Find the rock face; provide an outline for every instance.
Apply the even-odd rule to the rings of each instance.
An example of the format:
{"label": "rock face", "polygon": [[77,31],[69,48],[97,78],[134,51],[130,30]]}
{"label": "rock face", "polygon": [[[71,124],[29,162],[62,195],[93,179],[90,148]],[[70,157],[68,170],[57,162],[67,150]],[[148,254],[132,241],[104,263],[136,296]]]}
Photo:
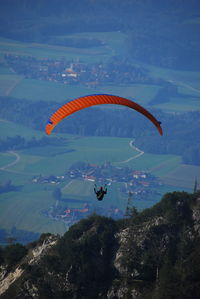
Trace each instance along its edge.
{"label": "rock face", "polygon": [[[152,239],[153,231],[158,227],[165,225],[165,219],[162,217],[156,217],[144,222],[140,225],[133,225],[125,229],[120,231],[116,236],[119,246],[114,261],[114,265],[120,275],[120,280],[123,279],[123,284],[119,287],[120,285],[112,286],[108,293],[108,298],[119,298],[123,299],[125,296],[129,296],[129,298],[139,298],[142,294],[137,287],[130,290],[129,282],[130,280],[135,281],[135,283],[142,281],[141,278],[143,275],[143,270],[145,263],[145,254],[148,247],[152,246],[152,249],[155,250],[155,255],[157,248],[153,248],[159,245],[155,243],[157,241]],[[167,236],[163,236],[161,241],[160,248],[160,253],[165,251],[166,248],[164,244],[166,237]]]}
{"label": "rock face", "polygon": [[199,235],[197,236],[200,236],[200,198],[197,198],[196,201],[196,206],[195,204],[192,208],[192,215],[194,222],[194,228],[195,232]]}
{"label": "rock face", "polygon": [[22,275],[23,271],[22,269],[18,268],[17,268],[13,271],[15,272],[10,272],[5,278],[0,281],[0,295],[4,293],[9,287],[12,284]]}
{"label": "rock face", "polygon": [[194,298],[199,298],[200,286],[199,280],[200,274],[200,259],[199,255],[200,245],[200,203],[199,194],[188,194],[184,192],[175,192],[170,194],[166,194],[159,204],[128,219],[121,220],[117,222],[109,218],[93,215],[71,227],[67,233],[61,238],[50,235],[45,236],[34,248],[30,249],[27,255],[10,271],[6,271],[6,265],[1,266],[0,286],[1,298],[72,298],[90,299],[101,298],[118,299],[131,298],[136,299],[179,298],[183,299]]}
{"label": "rock face", "polygon": [[[58,240],[55,236],[51,235],[48,235],[42,242],[38,242],[37,246],[31,250],[30,250],[28,254],[21,262],[13,271],[7,272],[6,266],[2,267],[1,266],[0,279],[0,295],[4,294],[14,283],[17,280],[21,278],[25,270],[24,270],[22,266],[25,262],[28,265],[33,265],[39,263],[40,259],[46,254],[48,254],[49,249],[56,244],[57,240]],[[34,285],[30,286],[30,284],[28,280],[24,282],[24,289],[25,289],[30,293],[31,293],[32,298],[38,298],[37,295],[37,289]]]}

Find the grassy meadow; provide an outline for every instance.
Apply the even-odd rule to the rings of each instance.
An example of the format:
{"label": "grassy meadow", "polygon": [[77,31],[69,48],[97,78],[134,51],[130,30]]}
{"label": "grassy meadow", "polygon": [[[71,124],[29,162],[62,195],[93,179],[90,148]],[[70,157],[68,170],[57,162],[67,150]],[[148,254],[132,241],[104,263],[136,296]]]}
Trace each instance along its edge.
{"label": "grassy meadow", "polygon": [[28,100],[37,101],[39,100],[51,102],[52,101],[57,102],[61,102],[73,99],[74,98],[79,97],[84,94],[95,93],[95,91],[85,87],[80,86],[76,87],[62,84],[57,82],[43,81],[31,79],[24,79],[18,83],[12,90],[10,94],[10,96],[18,98],[24,98]]}
{"label": "grassy meadow", "polygon": [[31,43],[25,43],[3,38],[0,38],[0,55],[2,56],[6,53],[17,55],[26,56],[33,56],[37,58],[44,58],[57,59],[64,58],[67,60],[81,61],[88,62],[97,62],[105,60],[114,55],[120,55],[124,54],[122,45],[126,39],[126,35],[120,32],[95,32],[91,33],[90,32],[86,33],[80,33],[70,34],[61,37],[67,37],[75,39],[78,38],[94,38],[99,40],[102,42],[102,46],[97,47],[83,48],[77,48],[60,46],[43,44]]}

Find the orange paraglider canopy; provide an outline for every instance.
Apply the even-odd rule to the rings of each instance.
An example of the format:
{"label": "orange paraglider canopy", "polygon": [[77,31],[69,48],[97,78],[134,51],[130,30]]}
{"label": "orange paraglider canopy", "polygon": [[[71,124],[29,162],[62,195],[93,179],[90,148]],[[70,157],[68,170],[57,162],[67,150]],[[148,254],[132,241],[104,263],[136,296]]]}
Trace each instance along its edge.
{"label": "orange paraglider canopy", "polygon": [[135,110],[139,112],[148,118],[156,127],[161,135],[163,135],[162,129],[161,126],[161,122],[156,119],[153,115],[144,108],[138,104],[128,99],[118,96],[111,95],[105,94],[98,94],[96,95],[90,95],[78,98],[69,102],[65,104],[56,111],[50,118],[46,126],[46,132],[49,136],[50,135],[54,127],[63,119],[73,113],[80,110],[91,106],[103,104],[116,104],[126,106]]}

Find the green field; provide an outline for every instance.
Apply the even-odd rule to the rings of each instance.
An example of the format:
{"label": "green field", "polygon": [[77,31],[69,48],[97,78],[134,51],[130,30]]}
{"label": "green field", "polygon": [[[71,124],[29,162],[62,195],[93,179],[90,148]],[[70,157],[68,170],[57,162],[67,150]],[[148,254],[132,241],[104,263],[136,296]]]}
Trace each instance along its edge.
{"label": "green field", "polygon": [[31,192],[29,193],[23,192],[12,192],[12,194],[8,193],[0,196],[0,227],[4,229],[10,229],[15,225],[18,229],[22,229],[30,231],[40,232],[40,233],[49,231],[53,233],[63,233],[65,230],[63,223],[53,221],[49,218],[45,217],[41,214],[42,210],[48,208],[53,202],[52,198],[50,193],[46,191]]}
{"label": "green field", "polygon": [[51,101],[57,102],[61,101],[61,102],[70,100],[74,98],[82,96],[84,94],[95,93],[95,91],[91,89],[85,87],[79,86],[73,86],[65,85],[61,83],[47,81],[43,81],[30,79],[23,79],[13,88],[11,93],[9,95],[18,98],[23,98],[36,101],[41,100],[50,102]]}
{"label": "green field", "polygon": [[115,94],[120,96],[125,97],[132,99],[135,99],[136,102],[140,104],[146,106],[147,106],[150,100],[155,96],[158,91],[160,87],[156,85],[136,84],[131,84],[133,85],[117,86],[110,85],[108,86],[102,86],[102,91],[105,93],[111,94]]}
{"label": "green field", "polygon": [[31,139],[32,137],[39,138],[40,138],[45,135],[44,134],[43,132],[32,130],[29,128],[24,127],[19,124],[13,124],[12,122],[1,119],[0,120],[0,127],[1,137],[2,139],[6,139],[7,137],[11,137],[19,135],[20,136],[25,138],[26,139]]}
{"label": "green field", "polygon": [[125,97],[134,99],[142,105],[148,105],[148,103],[156,94],[160,87],[153,85],[148,85],[136,84],[121,86],[111,86],[113,85],[99,87],[96,89],[89,88],[81,86],[71,86],[56,82],[44,81],[29,79],[21,79],[14,85],[12,85],[12,82],[16,82],[12,78],[4,88],[4,94],[2,91],[2,95],[6,94],[18,98],[24,98],[28,100],[40,100],[61,102],[73,99],[80,96],[85,95],[99,93],[104,93],[113,94]]}
{"label": "green field", "polygon": [[10,96],[13,90],[20,82],[20,81],[24,79],[20,76],[13,74],[1,74],[0,72],[0,96]]}
{"label": "green field", "polygon": [[150,73],[153,78],[162,78],[169,81],[169,82],[177,84],[181,87],[185,87],[188,91],[192,91],[198,94],[200,93],[200,87],[199,76],[200,76],[199,72],[192,71],[188,71],[176,70],[159,67],[153,65],[147,64],[141,62],[135,61],[135,66],[136,64],[139,68],[141,66],[148,69]]}
{"label": "green field", "polygon": [[4,62],[5,62],[3,58],[0,56],[0,72],[1,76],[4,75],[12,75],[13,74],[14,75],[12,71],[9,67],[5,65],[3,67]]}
{"label": "green field", "polygon": [[1,153],[0,156],[0,168],[13,162],[13,155],[9,153]]}
{"label": "green field", "polygon": [[171,98],[169,103],[165,103],[161,105],[156,105],[155,107],[162,109],[165,111],[178,111],[183,112],[195,110],[200,110],[200,72],[184,71],[175,70],[162,68],[160,67],[156,67],[152,65],[146,64],[139,62],[135,61],[136,65],[144,67],[148,69],[152,78],[161,78],[172,83],[178,87],[178,92],[184,96],[181,99],[181,102],[179,97]]}
{"label": "green field", "polygon": [[86,62],[98,62],[109,58],[114,55],[120,55],[125,54],[122,45],[126,39],[126,35],[120,32],[95,32],[91,33],[90,32],[86,33],[71,34],[64,36],[75,39],[79,37],[84,38],[89,38],[93,37],[100,40],[104,44],[98,47],[84,48],[86,49],[51,45],[43,44],[29,43],[25,43],[11,40],[3,38],[0,38],[0,55],[2,56],[6,53],[19,55],[26,56],[33,56],[37,58],[50,58],[57,59],[64,58],[67,60],[78,60]]}
{"label": "green field", "polygon": [[163,183],[166,184],[173,186],[177,186],[177,185],[183,188],[193,188],[195,180],[200,181],[200,168],[199,166],[187,165],[182,164],[178,167],[165,174],[162,178]]}
{"label": "green field", "polygon": [[93,191],[94,184],[93,183],[88,181],[86,182],[82,180],[71,180],[70,182],[65,185],[62,189],[62,193],[70,198],[72,198],[77,199],[75,198],[80,198],[80,194],[82,194],[82,197],[83,201],[91,196],[91,194]]}
{"label": "green field", "polygon": [[156,109],[157,108],[167,111],[172,112],[176,111],[177,112],[182,112],[195,111],[200,110],[200,97],[198,98],[196,98],[189,96],[187,98],[183,99],[178,98],[173,98],[167,103],[156,105]]}

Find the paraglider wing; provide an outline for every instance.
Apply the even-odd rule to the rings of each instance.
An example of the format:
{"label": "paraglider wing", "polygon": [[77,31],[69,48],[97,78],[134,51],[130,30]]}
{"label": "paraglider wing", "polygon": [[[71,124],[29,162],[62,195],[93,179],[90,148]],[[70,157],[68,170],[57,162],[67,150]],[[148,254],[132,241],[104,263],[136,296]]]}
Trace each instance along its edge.
{"label": "paraglider wing", "polygon": [[163,134],[161,126],[161,122],[160,122],[149,112],[144,108],[138,104],[128,99],[118,96],[103,94],[98,94],[96,95],[90,95],[78,98],[69,102],[65,104],[56,111],[50,118],[46,126],[46,132],[49,136],[50,135],[54,127],[63,119],[77,111],[91,106],[103,104],[116,104],[126,106],[135,110],[139,112],[148,118],[156,127],[161,135]]}

